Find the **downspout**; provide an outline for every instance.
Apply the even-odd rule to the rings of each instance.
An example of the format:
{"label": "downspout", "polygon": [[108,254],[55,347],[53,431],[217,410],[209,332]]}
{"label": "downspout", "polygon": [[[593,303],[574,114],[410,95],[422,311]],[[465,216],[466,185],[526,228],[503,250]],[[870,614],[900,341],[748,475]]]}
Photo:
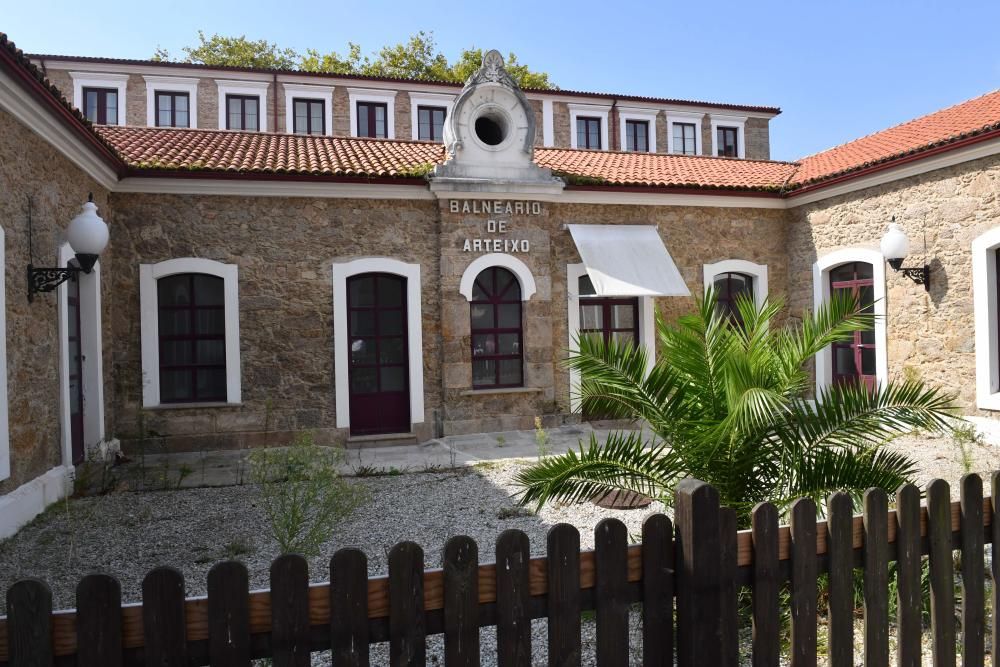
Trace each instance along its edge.
{"label": "downspout", "polygon": [[278,105],[278,88],[277,73],[273,71],[273,96],[272,103],[273,125],[273,132],[278,133],[278,117],[277,113]]}

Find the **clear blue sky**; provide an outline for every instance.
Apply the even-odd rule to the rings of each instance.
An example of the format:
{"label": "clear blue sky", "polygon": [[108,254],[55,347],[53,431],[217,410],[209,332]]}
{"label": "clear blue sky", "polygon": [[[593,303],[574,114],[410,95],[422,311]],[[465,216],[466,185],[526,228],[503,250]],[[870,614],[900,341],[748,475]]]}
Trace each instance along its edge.
{"label": "clear blue sky", "polygon": [[140,13],[155,4],[106,0],[100,4],[45,0],[0,0],[0,29],[26,51],[147,59],[158,45],[179,56],[183,46],[195,44],[197,31],[262,38],[299,50],[345,51],[348,40],[361,44],[365,53],[403,40],[418,30],[433,31],[440,48],[450,59],[470,45],[515,52],[523,63],[547,71],[561,88],[780,106],[784,112],[771,123],[772,157],[792,160],[1000,87],[1000,4],[997,0],[944,3],[816,0],[783,3],[754,1],[610,3],[581,0],[554,2],[513,0],[373,2],[191,1],[161,3],[170,8]]}

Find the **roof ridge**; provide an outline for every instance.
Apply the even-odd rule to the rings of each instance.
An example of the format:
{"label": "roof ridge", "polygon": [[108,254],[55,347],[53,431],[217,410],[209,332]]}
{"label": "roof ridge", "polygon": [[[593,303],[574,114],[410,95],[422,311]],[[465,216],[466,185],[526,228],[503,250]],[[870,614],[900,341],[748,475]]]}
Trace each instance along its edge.
{"label": "roof ridge", "polygon": [[109,130],[113,132],[152,132],[157,131],[185,133],[215,133],[272,137],[286,137],[299,139],[341,140],[363,142],[411,144],[416,145],[444,145],[434,141],[393,138],[361,137],[356,136],[303,134],[284,132],[269,132],[250,130],[237,130],[226,128],[200,128],[153,126],[94,125],[99,130]]}
{"label": "roof ridge", "polygon": [[602,155],[620,155],[644,157],[671,158],[689,158],[735,162],[743,164],[748,163],[756,163],[800,166],[799,161],[790,161],[754,158],[746,158],[730,157],[695,154],[687,154],[633,151],[604,149],[588,149],[547,146],[537,146],[535,150],[567,151],[581,153],[590,153]]}

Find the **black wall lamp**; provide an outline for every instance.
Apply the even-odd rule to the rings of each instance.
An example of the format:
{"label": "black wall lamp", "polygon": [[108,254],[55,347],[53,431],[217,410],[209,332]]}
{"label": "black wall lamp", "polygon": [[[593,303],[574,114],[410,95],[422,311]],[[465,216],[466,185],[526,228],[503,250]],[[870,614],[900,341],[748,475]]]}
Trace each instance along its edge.
{"label": "black wall lamp", "polygon": [[906,234],[896,222],[894,215],[887,231],[881,240],[880,246],[882,254],[894,271],[900,271],[917,284],[923,285],[928,293],[930,288],[930,267],[926,264],[921,267],[903,267],[902,264],[909,252],[910,242]]}
{"label": "black wall lamp", "polygon": [[29,262],[33,259],[31,199],[28,199],[28,223],[29,263],[27,268],[28,290],[28,301],[32,301],[36,293],[53,291],[57,287],[68,280],[76,280],[79,273],[90,273],[109,240],[109,232],[107,224],[97,213],[97,208],[91,193],[79,214],[71,221],[66,230],[66,238],[75,254],[78,266],[74,267],[39,268]]}

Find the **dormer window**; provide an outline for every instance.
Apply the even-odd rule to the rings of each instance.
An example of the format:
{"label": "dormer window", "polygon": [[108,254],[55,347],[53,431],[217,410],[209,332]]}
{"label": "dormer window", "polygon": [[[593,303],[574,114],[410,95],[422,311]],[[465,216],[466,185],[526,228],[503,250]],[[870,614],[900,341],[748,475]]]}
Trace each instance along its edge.
{"label": "dormer window", "polygon": [[647,121],[635,120],[627,120],[625,124],[626,140],[626,150],[632,152],[649,152],[649,124]]}
{"label": "dormer window", "polygon": [[694,155],[697,153],[696,146],[696,125],[693,123],[674,123],[672,128],[673,132],[673,152],[685,155]]}
{"label": "dormer window", "polygon": [[747,116],[736,116],[717,114],[711,114],[712,155],[721,157],[746,158],[745,124],[747,120]]}
{"label": "dormer window", "polygon": [[739,157],[739,130],[735,127],[717,127],[717,155],[721,157]]}
{"label": "dormer window", "polygon": [[303,99],[295,98],[292,105],[293,109],[293,133],[298,134],[315,134],[320,135],[325,134],[325,105],[323,99]]}
{"label": "dormer window", "polygon": [[260,112],[259,97],[247,95],[226,95],[226,107],[227,129],[232,130],[258,131],[260,127],[259,111]]}
{"label": "dormer window", "polygon": [[426,141],[441,141],[443,137],[443,133],[444,123],[447,111],[446,107],[441,107],[419,106],[417,112],[418,124],[418,139]]}
{"label": "dormer window", "polygon": [[186,128],[190,126],[190,99],[188,93],[180,92],[165,92],[157,91],[155,95],[156,115],[156,127],[177,127]]}
{"label": "dormer window", "polygon": [[105,88],[83,88],[84,114],[88,120],[95,124],[104,125],[119,125],[118,114],[118,90]]}
{"label": "dormer window", "polygon": [[585,149],[601,149],[601,119],[596,117],[577,117],[576,124],[577,139],[576,148]]}

